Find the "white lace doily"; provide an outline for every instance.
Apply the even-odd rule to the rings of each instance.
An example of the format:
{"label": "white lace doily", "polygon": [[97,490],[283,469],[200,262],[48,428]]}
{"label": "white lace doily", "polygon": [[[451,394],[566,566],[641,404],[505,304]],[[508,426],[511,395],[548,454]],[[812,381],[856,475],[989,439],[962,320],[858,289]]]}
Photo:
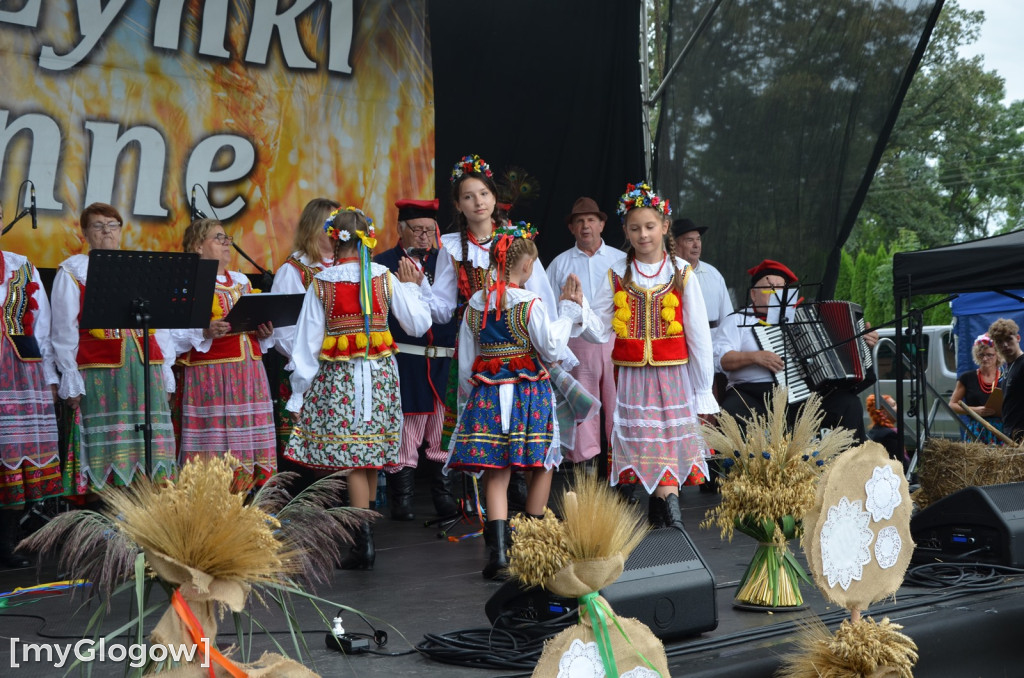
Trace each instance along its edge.
{"label": "white lace doily", "polygon": [[[557,678],[604,678],[606,674],[601,659],[597,643],[592,641],[585,643],[578,639],[574,639],[559,661],[559,666]],[[619,672],[620,678],[656,678],[658,673],[645,666],[637,666],[625,672]]]}
{"label": "white lace doily", "polygon": [[871,515],[863,510],[859,500],[851,502],[844,495],[837,505],[829,506],[827,521],[823,524],[820,534],[820,541],[823,573],[827,577],[829,588],[834,588],[837,582],[844,590],[848,590],[852,580],[860,581],[863,573],[863,566],[871,562],[871,553],[869,546],[875,535],[869,527]]}
{"label": "white lace doily", "polygon": [[875,522],[891,519],[895,508],[901,504],[902,500],[900,486],[903,479],[895,474],[890,466],[879,466],[874,468],[871,478],[865,483],[866,499],[864,508],[868,511]]}
{"label": "white lace doily", "polygon": [[896,527],[892,526],[888,526],[880,530],[877,536],[874,549],[875,559],[881,569],[886,569],[892,567],[896,563],[902,547],[902,540]]}

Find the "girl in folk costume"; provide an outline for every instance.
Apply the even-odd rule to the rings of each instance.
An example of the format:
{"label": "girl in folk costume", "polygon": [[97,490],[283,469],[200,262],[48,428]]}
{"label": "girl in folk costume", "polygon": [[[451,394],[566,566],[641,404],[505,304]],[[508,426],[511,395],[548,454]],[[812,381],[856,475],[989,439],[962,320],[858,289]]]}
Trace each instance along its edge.
{"label": "girl in folk costume", "polygon": [[[369,509],[370,491],[379,469],[398,462],[402,416],[394,342],[386,324],[391,313],[408,334],[421,337],[431,326],[430,315],[418,285],[401,282],[384,266],[370,262],[371,249],[376,245],[371,220],[355,206],[332,211],[323,228],[335,242],[334,257],[337,264],[317,274],[307,292],[298,321],[292,360],[295,367],[291,377],[292,394],[287,405],[295,423],[285,454],[288,459],[318,469],[352,469],[347,479],[351,506]],[[352,549],[341,566],[346,569],[372,569],[375,556],[372,527],[364,520]],[[400,277],[410,280],[411,261],[400,263]]]}
{"label": "girl in folk costume", "polygon": [[668,235],[671,206],[645,183],[627,185],[627,192],[620,197],[618,208],[629,244],[626,259],[609,270],[609,285],[595,295],[594,310],[604,316],[615,336],[612,360],[616,367],[617,393],[611,444],[611,484],[642,484],[651,495],[649,508],[652,525],[682,525],[678,493],[681,484],[702,484],[709,475],[704,457],[709,451],[699,431],[698,415],[717,413],[719,408],[711,392],[713,373],[712,341],[705,307],[696,277],[687,263],[673,255],[673,241]]}
{"label": "girl in folk costume", "polygon": [[[329,214],[341,206],[337,202],[323,198],[315,198],[306,204],[302,211],[294,237],[293,252],[275,274],[271,292],[275,294],[294,294],[305,293],[317,273],[334,264],[334,242],[325,232],[323,226]],[[291,394],[289,376],[293,368],[290,363],[278,369],[277,391],[274,395],[274,408],[278,450],[283,453],[291,434],[291,418],[286,408],[287,401]],[[274,328],[275,349],[290,362],[293,348],[296,326]]]}
{"label": "girl in folk costume", "polygon": [[[0,403],[0,567],[27,567],[31,561],[13,551],[17,543],[19,517],[25,504],[63,494],[61,478],[56,419],[53,401],[58,381],[50,338],[50,307],[37,270],[24,256],[12,252],[0,251]],[[3,214],[0,206],[0,230],[3,226]]]}
{"label": "girl in folk costume", "polygon": [[551,468],[561,461],[554,395],[545,362],[554,362],[563,354],[574,324],[580,323],[589,310],[585,307],[581,287],[574,276],[567,282],[559,303],[560,317],[552,322],[538,294],[522,288],[533,272],[538,253],[529,225],[499,226],[489,255],[494,278],[488,289],[475,292],[465,311],[458,342],[460,416],[452,442],[448,467],[483,472],[488,516],[483,530],[489,557],[482,576],[493,579],[506,565],[507,491],[513,468],[533,469],[526,504],[527,514],[542,518],[550,490]]}
{"label": "girl in folk costume", "polygon": [[[468,155],[457,162],[451,174],[452,198],[456,212],[454,223],[458,232],[442,234],[439,255],[429,301],[434,322],[447,323],[453,316],[460,321],[467,302],[478,291],[486,288],[489,282],[490,249],[495,228],[508,222],[507,214],[496,204],[496,188],[489,165],[477,155]],[[445,401],[445,416],[441,447],[448,448],[456,420],[456,385],[458,370],[458,359],[452,361]],[[524,281],[524,288],[536,294],[551,314],[556,312],[557,302],[542,265],[537,261],[533,275]],[[571,353],[562,357],[572,362]],[[571,369],[573,365],[564,363],[565,369]]]}
{"label": "girl in folk costume", "polygon": [[208,328],[171,331],[183,366],[181,381],[181,425],[179,461],[230,453],[241,463],[235,475],[243,486],[264,484],[276,470],[276,451],[270,390],[261,358],[265,349],[272,345],[273,328],[269,323],[259,326],[256,332],[234,332],[225,318],[239,298],[254,291],[245,274],[226,269],[232,257],[232,238],[225,234],[222,223],[211,219],[201,219],[189,224],[183,236],[183,252],[197,252],[204,259],[216,260],[219,264],[214,293],[212,317]]}
{"label": "girl in folk costume", "polygon": [[[168,330],[155,330],[145,339],[141,330],[117,329],[80,329],[79,325],[87,284],[89,256],[77,253],[61,263],[54,280],[51,297],[52,317],[51,336],[57,367],[61,374],[58,395],[66,401],[70,418],[68,458],[63,470],[66,494],[84,494],[105,488],[110,483],[119,486],[129,485],[137,472],[149,473],[153,479],[175,473],[175,442],[167,398],[157,396],[160,392],[174,393],[175,383],[171,369],[174,353],[173,342]],[[83,210],[80,220],[81,230],[90,249],[120,249],[123,220],[115,208],[107,204],[93,203]],[[143,340],[149,340],[151,397],[152,455],[153,468],[145,470],[144,436],[140,426],[144,423],[144,379]]]}

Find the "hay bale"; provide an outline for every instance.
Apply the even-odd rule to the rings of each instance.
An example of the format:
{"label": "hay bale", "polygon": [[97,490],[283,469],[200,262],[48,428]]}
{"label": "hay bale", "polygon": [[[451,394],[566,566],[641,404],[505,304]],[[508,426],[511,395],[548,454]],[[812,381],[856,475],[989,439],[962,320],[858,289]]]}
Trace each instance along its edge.
{"label": "hay bale", "polygon": [[1024,448],[1018,447],[989,446],[979,443],[955,441],[937,438],[927,440],[921,454],[918,474],[921,487],[913,496],[914,502],[920,509],[969,486],[983,486],[1024,481]]}

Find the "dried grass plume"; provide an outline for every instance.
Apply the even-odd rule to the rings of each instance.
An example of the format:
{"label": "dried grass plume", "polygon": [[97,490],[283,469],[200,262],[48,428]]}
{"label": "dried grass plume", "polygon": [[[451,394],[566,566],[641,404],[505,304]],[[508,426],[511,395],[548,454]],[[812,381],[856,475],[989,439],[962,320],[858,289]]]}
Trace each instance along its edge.
{"label": "dried grass plume", "polygon": [[918,659],[918,649],[912,639],[900,632],[902,626],[891,623],[887,617],[878,623],[869,617],[855,622],[845,620],[833,636],[819,619],[804,627],[796,639],[797,651],[785,657],[783,665],[777,673],[777,678],[913,678],[912,670]]}

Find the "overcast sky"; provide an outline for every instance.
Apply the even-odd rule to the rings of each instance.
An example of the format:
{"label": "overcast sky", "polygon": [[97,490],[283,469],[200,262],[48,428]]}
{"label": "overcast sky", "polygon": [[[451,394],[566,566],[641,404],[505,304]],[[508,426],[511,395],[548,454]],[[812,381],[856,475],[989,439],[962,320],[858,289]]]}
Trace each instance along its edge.
{"label": "overcast sky", "polygon": [[968,56],[979,54],[984,56],[985,70],[996,70],[1006,81],[1007,101],[1024,99],[1024,41],[1021,36],[1021,31],[1024,26],[1024,0],[957,0],[960,6],[969,10],[982,10],[986,14],[978,42],[961,51]]}

